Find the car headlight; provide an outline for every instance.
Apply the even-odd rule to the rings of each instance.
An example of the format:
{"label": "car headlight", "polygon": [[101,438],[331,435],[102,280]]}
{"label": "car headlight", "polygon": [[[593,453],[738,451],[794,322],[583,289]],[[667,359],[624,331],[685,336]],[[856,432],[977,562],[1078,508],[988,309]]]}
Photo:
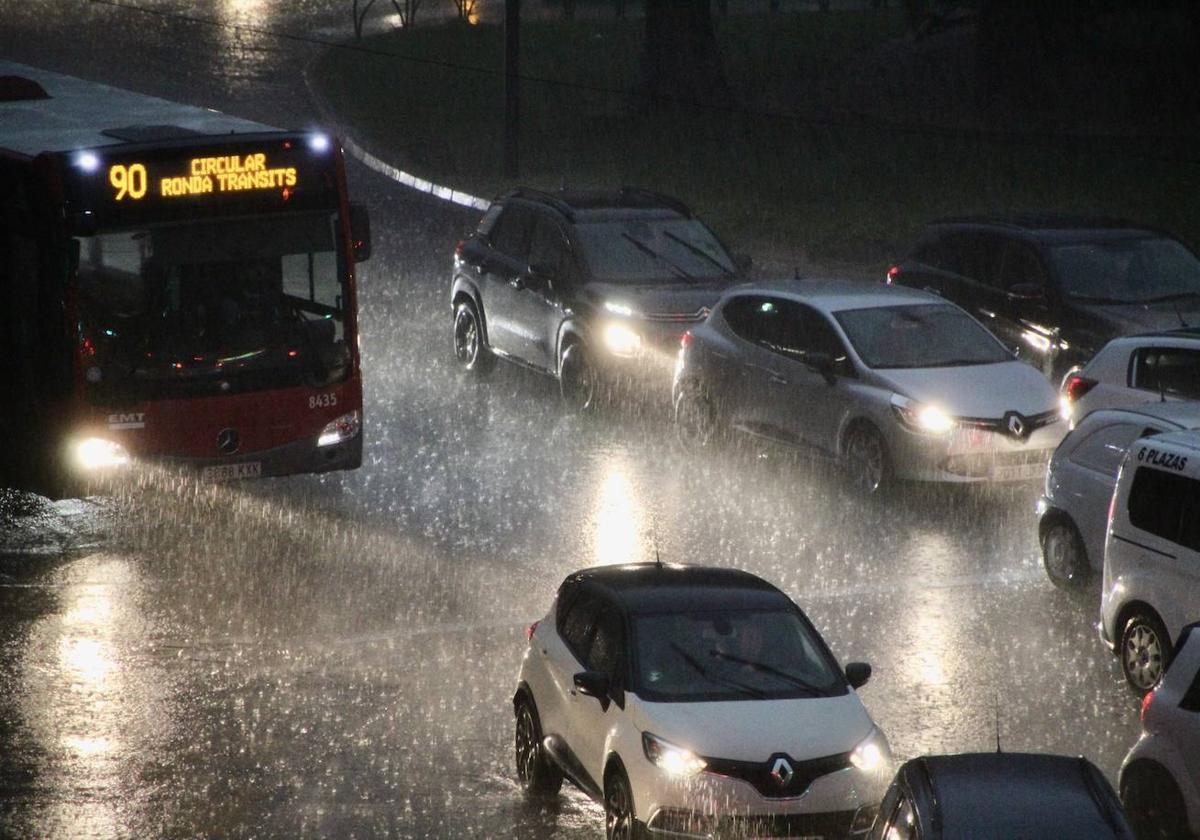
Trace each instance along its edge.
{"label": "car headlight", "polygon": [[322,430],[316,443],[320,447],[331,446],[351,439],[358,435],[361,429],[361,421],[360,412],[356,410],[339,417],[327,424]]}
{"label": "car headlight", "polygon": [[706,767],[706,762],[691,751],[677,746],[648,732],[642,732],[643,749],[648,760],[671,775],[688,777],[696,775]]}
{"label": "car headlight", "polygon": [[940,409],[935,406],[893,394],[891,401],[893,411],[902,424],[913,431],[936,435],[948,433],[956,426],[955,420]]}
{"label": "car headlight", "polygon": [[865,772],[873,772],[883,767],[890,759],[890,749],[886,740],[882,733],[877,727],[873,727],[867,737],[855,747],[850,756],[851,763],[857,768]]}
{"label": "car headlight", "polygon": [[130,457],[125,447],[118,443],[104,438],[91,437],[79,441],[75,446],[75,454],[76,462],[84,469],[90,471],[129,465]]}
{"label": "car headlight", "polygon": [[609,351],[618,356],[631,356],[637,354],[642,348],[642,339],[640,335],[627,325],[620,323],[610,323],[605,328],[603,335],[605,345]]}

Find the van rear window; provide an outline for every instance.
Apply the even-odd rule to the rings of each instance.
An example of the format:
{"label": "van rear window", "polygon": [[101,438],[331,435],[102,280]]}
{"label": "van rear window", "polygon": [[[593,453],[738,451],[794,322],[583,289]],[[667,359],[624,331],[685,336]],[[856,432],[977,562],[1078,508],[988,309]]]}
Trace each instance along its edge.
{"label": "van rear window", "polygon": [[1129,520],[1134,527],[1190,549],[1200,551],[1200,481],[1181,475],[1147,467],[1139,467],[1135,473],[1128,501]]}

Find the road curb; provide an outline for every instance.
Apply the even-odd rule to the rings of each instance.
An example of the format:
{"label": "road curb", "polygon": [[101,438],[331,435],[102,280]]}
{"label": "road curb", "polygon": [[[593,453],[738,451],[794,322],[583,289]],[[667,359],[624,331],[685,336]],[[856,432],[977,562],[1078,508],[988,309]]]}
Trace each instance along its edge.
{"label": "road curb", "polygon": [[368,168],[389,178],[404,186],[454,204],[484,211],[491,205],[491,201],[426,179],[405,171],[383,160],[362,147],[349,132],[347,126],[338,119],[327,101],[312,82],[310,71],[315,58],[305,66],[302,75],[305,87],[323,122],[334,130],[345,151]]}

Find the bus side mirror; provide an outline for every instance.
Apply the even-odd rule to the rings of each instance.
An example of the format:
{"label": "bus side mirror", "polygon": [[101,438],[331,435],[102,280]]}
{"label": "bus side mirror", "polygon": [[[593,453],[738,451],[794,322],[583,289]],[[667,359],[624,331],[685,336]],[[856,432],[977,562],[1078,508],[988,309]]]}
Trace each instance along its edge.
{"label": "bus side mirror", "polygon": [[350,212],[350,232],[355,262],[360,263],[366,261],[371,256],[371,236],[369,215],[366,205],[352,203],[349,208]]}

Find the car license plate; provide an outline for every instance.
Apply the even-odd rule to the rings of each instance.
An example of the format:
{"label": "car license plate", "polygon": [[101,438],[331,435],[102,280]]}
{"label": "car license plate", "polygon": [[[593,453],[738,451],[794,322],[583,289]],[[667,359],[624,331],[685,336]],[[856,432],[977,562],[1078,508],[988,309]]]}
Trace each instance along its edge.
{"label": "car license plate", "polygon": [[1046,464],[1038,462],[1010,465],[996,465],[991,468],[991,479],[995,481],[1010,481],[1033,480],[1043,477],[1046,469]]}
{"label": "car license plate", "polygon": [[234,480],[261,477],[261,462],[244,462],[246,463],[225,464],[206,467],[201,470],[201,476],[206,479],[218,481]]}

